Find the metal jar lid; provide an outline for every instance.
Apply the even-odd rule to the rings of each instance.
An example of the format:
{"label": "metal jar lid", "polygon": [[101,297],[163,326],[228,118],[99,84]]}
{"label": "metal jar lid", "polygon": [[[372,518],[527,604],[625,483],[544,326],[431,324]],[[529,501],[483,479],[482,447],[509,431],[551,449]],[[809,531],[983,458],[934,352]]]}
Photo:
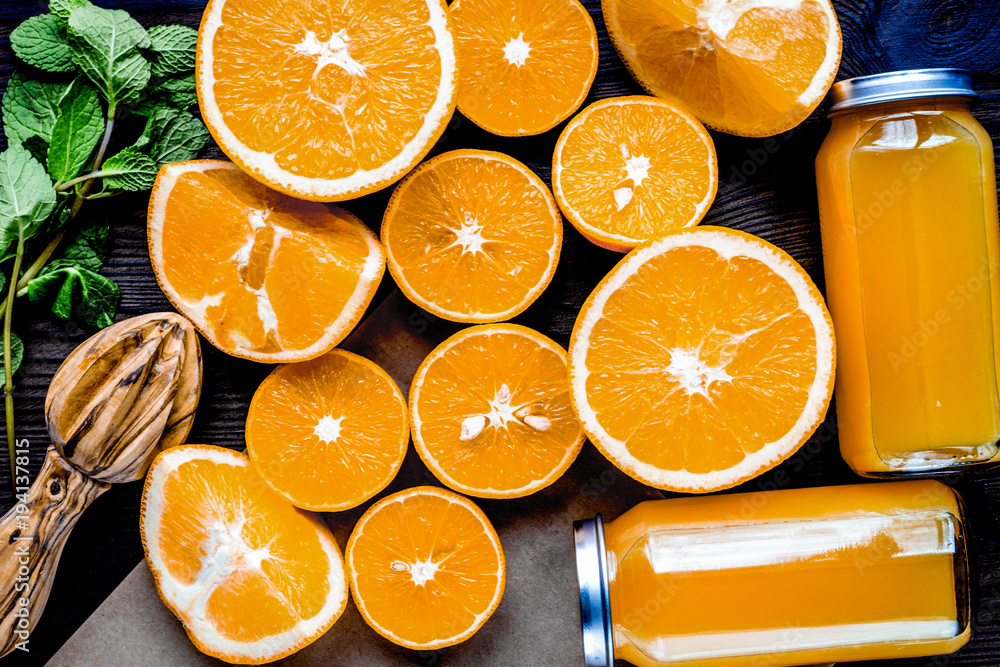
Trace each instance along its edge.
{"label": "metal jar lid", "polygon": [[831,88],[829,113],[862,106],[902,100],[947,96],[971,98],[978,97],[972,86],[972,78],[969,71],[953,68],[935,68],[897,71],[853,78],[838,82]]}
{"label": "metal jar lid", "polygon": [[611,617],[607,559],[602,518],[599,513],[594,519],[587,519],[574,522],[575,551],[580,594],[581,618],[585,664],[589,667],[611,667],[614,663],[614,643]]}

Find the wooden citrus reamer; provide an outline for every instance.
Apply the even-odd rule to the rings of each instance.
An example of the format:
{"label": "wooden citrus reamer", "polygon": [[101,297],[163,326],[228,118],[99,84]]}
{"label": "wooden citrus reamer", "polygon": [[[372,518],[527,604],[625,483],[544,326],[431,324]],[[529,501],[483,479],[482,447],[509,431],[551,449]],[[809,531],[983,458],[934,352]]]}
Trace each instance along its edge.
{"label": "wooden citrus reamer", "polygon": [[7,654],[28,637],[38,621],[48,599],[56,568],[69,533],[85,508],[112,484],[141,480],[158,451],[184,442],[190,430],[203,381],[199,340],[191,323],[175,313],[154,313],[119,322],[86,340],[63,362],[51,381],[45,400],[46,423],[52,441],[38,476],[24,498],[0,519],[0,571],[4,587],[0,592],[0,656]]}

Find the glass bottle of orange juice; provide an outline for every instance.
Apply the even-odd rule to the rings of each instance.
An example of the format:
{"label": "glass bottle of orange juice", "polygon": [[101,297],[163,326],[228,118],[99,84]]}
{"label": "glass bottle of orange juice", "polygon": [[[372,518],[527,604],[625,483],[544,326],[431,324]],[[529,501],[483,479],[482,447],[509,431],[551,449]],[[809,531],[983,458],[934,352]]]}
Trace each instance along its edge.
{"label": "glass bottle of orange juice", "polygon": [[640,667],[684,666],[725,667],[756,665],[779,667],[829,662],[913,657],[952,653],[966,643],[970,635],[964,517],[961,500],[952,489],[931,479],[833,487],[800,489],[642,502],[609,524],[599,517],[574,524],[586,665],[610,667],[618,657]]}
{"label": "glass bottle of orange juice", "polygon": [[863,475],[933,474],[971,465],[1000,462],[1000,369],[1000,251],[993,149],[989,136],[969,111],[969,100],[975,97],[969,74],[961,70],[936,69],[896,72],[845,80],[832,87],[831,129],[815,161],[827,296],[837,335],[838,357],[836,400],[841,451],[851,468]]}

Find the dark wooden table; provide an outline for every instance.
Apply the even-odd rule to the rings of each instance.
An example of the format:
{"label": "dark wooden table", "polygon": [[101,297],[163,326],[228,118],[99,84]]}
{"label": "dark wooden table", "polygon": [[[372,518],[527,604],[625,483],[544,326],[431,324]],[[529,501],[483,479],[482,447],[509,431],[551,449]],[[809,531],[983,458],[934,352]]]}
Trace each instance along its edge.
{"label": "dark wooden table", "polygon": [[[956,66],[974,70],[982,101],[973,112],[1000,146],[1000,2],[996,0],[834,0],[844,37],[844,54],[838,78],[916,67]],[[801,125],[769,142],[715,134],[721,181],[718,196],[704,223],[738,228],[761,236],[790,252],[822,288],[823,276],[812,160],[828,127],[822,108]],[[3,661],[10,665],[42,665],[143,558],[138,529],[140,483],[116,487],[98,499],[81,519],[68,542],[45,614],[31,638],[29,654],[16,653]],[[878,663],[884,665],[957,665],[1000,667],[1000,472],[995,470],[949,478],[966,500],[973,526],[973,640],[954,656]],[[57,322],[19,302],[16,329],[26,342],[26,357],[16,393],[18,437],[30,439],[32,470],[37,470],[48,442],[43,420],[43,400],[51,377],[61,360],[91,332],[76,322]],[[120,318],[171,308],[157,286],[150,267],[145,236],[145,195],[88,203],[83,215],[113,220],[113,252],[105,273],[121,287]],[[199,413],[189,441],[243,449],[243,427],[251,394],[270,367],[228,357],[205,343],[205,381]],[[556,277],[542,298],[517,320],[566,344],[580,304],[620,255],[594,247],[566,225],[565,247]],[[839,457],[833,409],[827,420],[800,453],[785,465],[733,491],[765,489],[777,479],[793,487],[859,482]],[[485,133],[457,113],[433,154],[466,146],[511,153],[548,181],[553,147],[561,127],[535,138],[501,138]],[[628,74],[606,36],[598,0],[584,0],[596,23],[600,41],[600,67],[588,100],[642,92]],[[96,0],[101,6],[126,8],[146,27],[172,21],[197,27],[205,2],[198,0]],[[1,0],[0,5],[0,89],[17,64],[9,45],[9,32],[26,17],[47,11],[43,0]],[[345,204],[377,232],[390,189]],[[5,453],[0,456],[0,504],[4,511],[13,504]],[[375,304],[393,288],[388,273]],[[223,157],[213,144],[202,153],[207,157]]]}

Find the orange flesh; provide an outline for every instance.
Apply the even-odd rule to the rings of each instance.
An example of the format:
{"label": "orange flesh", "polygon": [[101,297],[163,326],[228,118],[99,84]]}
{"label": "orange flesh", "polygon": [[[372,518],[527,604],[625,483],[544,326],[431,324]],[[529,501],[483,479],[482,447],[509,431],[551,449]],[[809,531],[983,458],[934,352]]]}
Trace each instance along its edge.
{"label": "orange flesh", "polygon": [[[777,667],[827,662],[929,655],[954,651],[967,641],[966,614],[956,593],[965,558],[961,548],[961,511],[951,490],[935,482],[836,487],[697,498],[712,503],[657,501],[642,503],[604,528],[610,561],[616,563],[611,583],[611,612],[615,630],[616,656],[638,666],[695,665],[702,667],[735,667],[759,662]],[[696,555],[669,549],[683,543],[696,549],[698,540],[727,540],[705,556],[719,565],[712,568]],[[763,548],[778,548],[780,562],[763,564],[748,562]],[[890,632],[907,636],[906,640],[886,641]],[[752,633],[778,633],[762,639]],[[916,539],[922,548],[905,546]],[[694,568],[678,564],[686,559]]]}
{"label": "orange flesh", "polygon": [[563,228],[550,193],[537,176],[513,165],[482,152],[457,151],[439,157],[421,166],[397,188],[383,221],[382,232],[394,275],[408,296],[461,317],[513,315],[527,307],[529,294],[550,280],[557,258]]}
{"label": "orange flesh", "polygon": [[[759,260],[737,255],[728,261],[711,248],[689,246],[671,249],[654,257],[606,302],[603,317],[594,325],[587,357],[587,392],[598,419],[612,437],[624,441],[634,457],[662,469],[706,473],[734,466],[747,455],[787,434],[802,412],[817,371],[815,328],[807,315],[798,309],[798,298],[785,281]],[[692,391],[683,383],[685,371],[669,372],[672,363],[685,369],[695,368],[687,357],[697,358],[709,372],[693,378]],[[712,380],[715,368],[732,378]]]}
{"label": "orange flesh", "polygon": [[804,107],[798,98],[808,89],[827,56],[827,38],[840,42],[839,28],[831,23],[817,0],[803,0],[795,9],[756,7],[743,13],[732,25],[714,25],[706,10],[720,3],[709,0],[604,0],[605,16],[614,39],[640,83],[654,94],[680,99],[707,125],[720,130],[755,136],[774,134],[798,124],[822,98],[836,71],[835,65],[827,83]]}
{"label": "orange flesh", "polygon": [[[659,237],[665,232],[694,224],[701,220],[714,196],[717,185],[716,157],[708,133],[695,121],[671,106],[645,98],[628,98],[634,100],[651,100],[646,103],[608,104],[587,113],[586,119],[571,129],[556,157],[562,170],[558,177],[558,191],[583,222],[600,233],[620,235],[637,242]],[[580,229],[585,235],[592,230]],[[567,216],[575,223],[575,215]]]}
{"label": "orange flesh", "polygon": [[[578,447],[582,440],[582,429],[571,407],[565,355],[543,347],[526,335],[502,332],[486,333],[463,339],[450,348],[427,368],[413,407],[420,420],[419,435],[434,461],[457,483],[468,488],[459,490],[473,493],[470,489],[496,491],[519,489],[564,470],[573,459],[567,457],[567,451]],[[463,439],[462,427],[465,420],[489,415],[486,425],[478,436]],[[547,419],[549,423],[542,431],[530,425],[531,417]]]}
{"label": "orange flesh", "polygon": [[[329,591],[329,564],[317,536],[316,519],[294,508],[285,500],[265,487],[248,466],[239,467],[196,460],[181,464],[162,487],[162,515],[158,539],[166,574],[183,586],[194,583],[204,568],[203,561],[214,557],[219,546],[231,540],[241,540],[246,548],[224,576],[215,583],[206,607],[206,618],[223,637],[243,642],[251,642],[288,630],[302,619],[314,617],[325,604]],[[250,550],[266,550],[270,555],[255,568]],[[183,619],[185,609],[177,610]]]}
{"label": "orange flesh", "polygon": [[402,463],[409,437],[405,401],[390,378],[373,364],[340,349],[313,360],[279,367],[261,385],[254,396],[247,422],[246,435],[249,453],[257,471],[278,491],[299,506],[319,510],[341,510],[356,506],[374,495],[390,482]]}
{"label": "orange flesh", "polygon": [[[488,613],[498,588],[503,588],[503,562],[479,518],[462,503],[435,495],[420,494],[381,506],[363,526],[363,532],[353,535],[349,553],[353,593],[362,600],[365,612],[376,625],[393,633],[396,637],[415,644],[427,644],[464,633],[485,619],[477,620],[478,616]],[[431,577],[419,585],[413,579],[420,576],[418,564],[437,566]]]}
{"label": "orange flesh", "polygon": [[438,94],[441,68],[426,2],[405,0],[351,5],[330,0],[285,0],[276,3],[257,0],[226,0],[221,25],[212,44],[215,99],[227,127],[251,150],[272,155],[278,166],[297,176],[327,179],[347,178],[359,170],[372,170],[390,161],[415,137]]}
{"label": "orange flesh", "polygon": [[162,230],[162,270],[166,279],[183,303],[193,310],[191,319],[210,330],[204,333],[226,350],[241,349],[264,354],[309,348],[326,334],[357,290],[375,291],[370,279],[360,275],[371,250],[360,223],[339,209],[302,201],[272,191],[232,168],[181,173],[168,196]]}
{"label": "orange flesh", "polygon": [[457,34],[460,82],[458,104],[463,114],[489,131],[505,135],[535,134],[549,130],[577,109],[588,91],[596,73],[597,51],[596,31],[588,13],[576,0],[456,0],[450,9]]}

